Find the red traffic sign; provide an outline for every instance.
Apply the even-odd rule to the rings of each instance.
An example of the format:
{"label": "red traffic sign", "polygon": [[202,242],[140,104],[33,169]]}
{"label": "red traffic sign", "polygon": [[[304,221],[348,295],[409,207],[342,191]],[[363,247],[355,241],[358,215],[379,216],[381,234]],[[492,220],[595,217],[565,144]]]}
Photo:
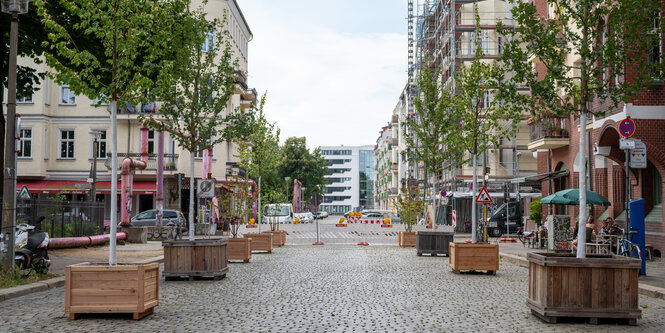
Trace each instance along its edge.
{"label": "red traffic sign", "polygon": [[636,127],[634,121],[629,117],[626,118],[620,122],[619,127],[620,131],[619,131],[622,136],[626,138],[632,137],[634,133]]}
{"label": "red traffic sign", "polygon": [[447,193],[445,190],[441,190],[440,195],[444,197],[448,194]]}
{"label": "red traffic sign", "polygon": [[491,203],[493,202],[485,186],[483,186],[478,195],[476,198],[476,202],[479,203]]}

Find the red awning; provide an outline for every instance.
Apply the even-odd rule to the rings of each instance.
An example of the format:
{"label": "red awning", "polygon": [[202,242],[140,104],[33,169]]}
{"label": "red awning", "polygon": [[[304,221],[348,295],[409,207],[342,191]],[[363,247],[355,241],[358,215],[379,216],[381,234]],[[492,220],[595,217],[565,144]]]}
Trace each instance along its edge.
{"label": "red awning", "polygon": [[[90,184],[85,181],[48,180],[36,180],[34,181],[19,181],[16,188],[17,192],[25,185],[32,194],[54,194],[59,193],[82,194],[88,193]],[[153,181],[134,181],[132,194],[153,194],[156,190],[156,183]],[[101,181],[96,184],[97,193],[111,193],[111,181]],[[122,188],[119,181],[118,183],[118,189]]]}

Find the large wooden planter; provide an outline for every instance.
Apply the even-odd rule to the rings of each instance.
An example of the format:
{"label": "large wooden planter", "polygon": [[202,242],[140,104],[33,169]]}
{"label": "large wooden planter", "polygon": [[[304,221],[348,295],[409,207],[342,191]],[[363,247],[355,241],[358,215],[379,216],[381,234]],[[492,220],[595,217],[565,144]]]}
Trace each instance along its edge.
{"label": "large wooden planter", "polygon": [[216,239],[197,239],[193,241],[185,240],[170,240],[161,242],[164,248],[164,269],[163,276],[168,280],[176,278],[187,278],[202,277],[207,278],[220,279],[224,277],[228,271],[227,249],[228,239],[225,237]]}
{"label": "large wooden planter", "polygon": [[159,263],[149,263],[143,264],[139,263],[119,264],[112,266],[105,263],[81,263],[66,267],[65,294],[65,312],[69,314],[69,319],[76,319],[78,314],[97,313],[132,313],[135,320],[140,319],[152,313],[159,302]]}
{"label": "large wooden planter", "polygon": [[499,268],[499,251],[498,244],[486,243],[478,243],[474,244],[468,243],[458,243],[450,242],[450,253],[449,264],[453,272],[457,274],[461,271],[486,271],[494,276]]}
{"label": "large wooden planter", "polygon": [[247,233],[242,235],[245,238],[251,238],[251,252],[258,251],[266,251],[269,253],[271,253],[273,249],[273,233]]}
{"label": "large wooden planter", "polygon": [[415,247],[416,245],[416,232],[411,232],[402,231],[398,232],[398,243],[400,247]]}
{"label": "large wooden planter", "polygon": [[430,231],[418,231],[415,236],[416,240],[416,245],[417,255],[422,255],[423,253],[430,254],[434,256],[438,254],[449,255],[449,244],[453,242],[454,232]]}
{"label": "large wooden planter", "polygon": [[246,263],[250,261],[251,257],[251,238],[229,238],[228,249],[228,260],[234,260],[242,261]]}
{"label": "large wooden planter", "polygon": [[286,231],[284,230],[277,230],[275,231],[265,231],[262,233],[269,233],[273,235],[272,242],[273,242],[273,246],[282,246],[285,244],[286,238]]}
{"label": "large wooden planter", "polygon": [[638,259],[616,256],[588,255],[586,259],[579,259],[571,254],[543,253],[528,253],[527,258],[529,262],[529,294],[527,305],[533,314],[550,323],[555,323],[560,317],[579,317],[588,318],[591,323],[597,323],[597,318],[609,318],[628,319],[630,324],[635,325],[637,319],[641,317],[641,310],[638,305],[638,274],[642,262]]}

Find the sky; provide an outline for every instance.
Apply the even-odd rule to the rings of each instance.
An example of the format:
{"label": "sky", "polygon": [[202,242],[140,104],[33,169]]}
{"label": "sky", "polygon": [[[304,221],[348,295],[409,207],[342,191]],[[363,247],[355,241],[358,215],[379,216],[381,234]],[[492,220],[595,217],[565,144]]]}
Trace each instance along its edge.
{"label": "sky", "polygon": [[339,145],[352,146],[375,144],[382,127],[388,123],[407,78],[407,0],[237,0],[253,34],[253,40],[249,42],[248,85],[257,89],[259,95],[268,92],[264,110],[268,119],[281,129],[280,141],[293,136],[306,137],[308,148]]}

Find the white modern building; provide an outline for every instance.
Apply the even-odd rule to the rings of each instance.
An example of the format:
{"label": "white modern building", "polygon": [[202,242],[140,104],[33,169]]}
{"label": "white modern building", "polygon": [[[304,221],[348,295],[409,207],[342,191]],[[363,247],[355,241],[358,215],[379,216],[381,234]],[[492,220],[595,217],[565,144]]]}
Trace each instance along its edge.
{"label": "white modern building", "polygon": [[358,210],[374,208],[373,194],[374,178],[374,145],[365,146],[320,146],[321,153],[328,163],[328,171],[326,178],[328,182],[324,192],[324,198],[320,206],[322,210],[326,211],[330,214],[343,214],[352,210]]}

